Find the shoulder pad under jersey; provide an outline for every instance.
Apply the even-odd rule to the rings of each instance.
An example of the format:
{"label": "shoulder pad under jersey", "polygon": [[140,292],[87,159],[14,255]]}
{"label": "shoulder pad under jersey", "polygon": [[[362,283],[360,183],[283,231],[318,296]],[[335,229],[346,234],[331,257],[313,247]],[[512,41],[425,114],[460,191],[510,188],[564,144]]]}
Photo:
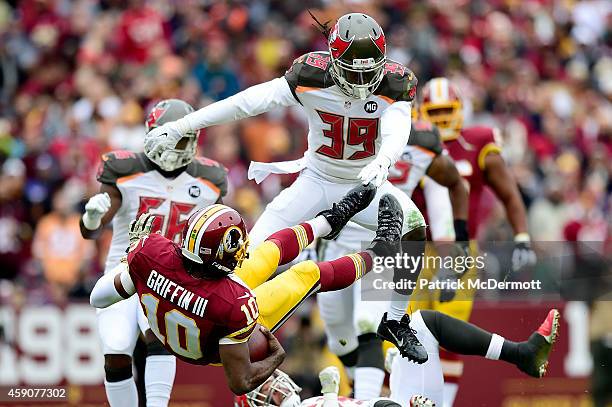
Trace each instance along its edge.
{"label": "shoulder pad under jersey", "polygon": [[99,167],[97,175],[97,180],[102,183],[115,185],[118,179],[135,174],[153,170],[153,168],[143,153],[135,153],[130,151],[120,150],[107,153],[102,155],[102,162]]}
{"label": "shoulder pad under jersey", "polygon": [[328,52],[310,52],[297,58],[286,72],[285,77],[295,97],[300,88],[325,88],[335,85],[329,71],[331,63],[331,59]]}
{"label": "shoulder pad under jersey", "polygon": [[219,189],[220,198],[226,195],[228,186],[227,179],[227,169],[221,164],[214,160],[204,157],[195,157],[193,161],[188,165],[186,170],[188,174],[196,178],[200,178],[208,181]]}
{"label": "shoulder pad under jersey", "polygon": [[415,98],[416,94],[418,80],[412,71],[400,63],[390,60],[389,59],[385,65],[383,78],[379,86],[374,92],[375,95],[391,99],[391,103],[398,101],[404,101],[411,102]]}
{"label": "shoulder pad under jersey", "polygon": [[501,145],[500,136],[495,134],[496,133],[494,128],[486,126],[476,126],[463,129],[461,132],[462,137],[471,144],[475,145],[480,147],[488,144],[493,143]]}
{"label": "shoulder pad under jersey", "polygon": [[443,147],[440,135],[438,129],[430,123],[425,121],[414,121],[412,124],[408,145],[414,145],[428,150],[438,155],[442,153]]}

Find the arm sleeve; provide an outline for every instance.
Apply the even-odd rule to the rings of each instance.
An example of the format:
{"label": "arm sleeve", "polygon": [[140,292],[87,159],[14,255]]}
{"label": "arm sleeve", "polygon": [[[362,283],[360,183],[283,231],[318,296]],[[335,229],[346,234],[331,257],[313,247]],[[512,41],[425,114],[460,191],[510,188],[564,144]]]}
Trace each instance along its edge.
{"label": "arm sleeve", "polygon": [[[97,308],[105,308],[121,300],[128,298],[136,292],[135,288],[128,271],[127,264],[122,261],[119,265],[109,272],[104,275],[98,280],[93,289],[90,296],[90,304]],[[115,284],[115,278],[118,274],[120,277],[120,283],[123,291],[129,296],[125,297],[117,291]]]}
{"label": "arm sleeve", "polygon": [[190,130],[195,130],[236,120],[248,117],[255,116],[281,106],[292,106],[298,104],[291,91],[287,80],[283,77],[253,86],[230,97],[207,106],[189,114],[178,122],[184,121],[188,126]]}
{"label": "arm sleeve", "polygon": [[411,126],[411,103],[406,101],[400,101],[392,104],[383,112],[381,119],[381,136],[382,142],[378,156],[383,156],[389,159],[391,165],[395,164],[400,157],[409,139]]}
{"label": "arm sleeve", "polygon": [[425,177],[423,181],[423,190],[426,203],[428,209],[428,213],[436,215],[429,218],[431,234],[434,241],[444,241],[455,240],[452,206],[447,188],[439,184],[429,177]]}

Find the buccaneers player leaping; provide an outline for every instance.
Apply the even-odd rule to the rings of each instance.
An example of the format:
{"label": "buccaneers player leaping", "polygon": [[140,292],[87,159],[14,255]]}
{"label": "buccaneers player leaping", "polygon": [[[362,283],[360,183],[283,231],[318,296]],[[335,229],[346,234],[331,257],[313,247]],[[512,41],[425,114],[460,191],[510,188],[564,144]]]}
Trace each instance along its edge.
{"label": "buccaneers player leaping", "polygon": [[[187,362],[197,364],[222,363],[231,389],[235,394],[244,394],[262,384],[282,362],[285,353],[272,335],[265,331],[271,352],[264,360],[251,363],[247,341],[258,323],[272,331],[278,328],[307,297],[315,292],[341,289],[350,285],[371,270],[374,255],[393,255],[401,251],[400,242],[403,215],[400,204],[392,195],[384,195],[379,202],[377,234],[368,250],[329,261],[316,263],[311,261],[300,262],[270,281],[266,281],[278,267],[295,259],[301,250],[318,237],[336,236],[351,217],[368,206],[377,192],[372,185],[355,187],[340,201],[311,220],[273,234],[247,256],[248,235],[240,213],[219,203],[193,214],[183,229],[183,240],[180,246],[158,234],[147,235],[151,222],[143,216],[133,223],[131,247],[126,260],[114,272],[101,278],[92,291],[91,304],[97,307],[105,307],[138,293],[141,304],[147,315],[151,329],[169,351]],[[179,330],[185,333],[182,341],[179,336]]]}
{"label": "buccaneers player leaping", "polygon": [[[252,242],[259,244],[271,233],[311,218],[340,198],[355,185],[372,182],[378,187],[377,198],[390,193],[401,203],[404,217],[402,239],[418,242],[406,248],[412,256],[422,256],[426,236],[424,219],[409,197],[387,181],[389,169],[399,158],[410,135],[411,105],[416,93],[417,77],[406,67],[387,58],[385,36],[381,27],[373,18],[361,13],[351,13],[340,17],[332,28],[322,23],[328,42],[328,52],[310,52],[296,59],[284,76],[251,87],[233,96],[207,106],[174,122],[167,123],[149,133],[151,149],[171,147],[187,132],[264,113],[278,107],[301,106],[308,118],[308,148],[302,160],[286,163],[252,163],[248,176],[260,180],[270,173],[300,172],[295,182],[269,203],[251,231]],[[420,363],[426,362],[427,354],[411,330],[405,313],[409,300],[410,290],[391,292],[387,318],[380,321],[378,334],[395,344],[403,356]],[[356,215],[353,221],[373,232],[377,227],[376,208],[371,207]],[[403,277],[415,280],[419,274],[415,272]]]}

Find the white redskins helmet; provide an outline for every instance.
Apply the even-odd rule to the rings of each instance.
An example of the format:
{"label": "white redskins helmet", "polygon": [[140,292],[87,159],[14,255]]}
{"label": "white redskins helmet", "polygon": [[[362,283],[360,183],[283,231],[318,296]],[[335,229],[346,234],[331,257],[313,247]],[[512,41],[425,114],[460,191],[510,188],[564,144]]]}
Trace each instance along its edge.
{"label": "white redskins helmet", "polygon": [[[177,143],[169,143],[165,137],[151,135],[151,130],[168,122],[175,121],[194,111],[193,107],[184,101],[177,99],[166,99],[157,103],[152,109],[148,115],[145,123],[147,132],[145,136],[145,145],[144,152],[147,157],[164,171],[172,171],[187,165],[192,161],[196,154],[197,142],[199,131],[186,133]],[[155,136],[157,139],[150,139]]]}
{"label": "white redskins helmet", "polygon": [[301,407],[301,400],[299,393],[302,389],[285,373],[277,368],[274,373],[262,384],[252,391],[244,395],[235,397],[234,402],[235,407]]}

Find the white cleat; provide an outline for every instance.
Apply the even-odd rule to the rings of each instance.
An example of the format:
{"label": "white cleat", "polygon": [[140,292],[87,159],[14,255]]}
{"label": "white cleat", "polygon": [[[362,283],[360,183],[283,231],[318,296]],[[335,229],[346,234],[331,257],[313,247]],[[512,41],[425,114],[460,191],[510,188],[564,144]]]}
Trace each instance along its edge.
{"label": "white cleat", "polygon": [[329,366],[321,371],[319,374],[319,378],[322,388],[322,394],[333,393],[338,394],[339,390],[340,378],[340,374],[338,368],[334,366]]}
{"label": "white cleat", "polygon": [[433,401],[426,397],[421,395],[413,395],[410,400],[410,407],[435,407],[435,403]]}

